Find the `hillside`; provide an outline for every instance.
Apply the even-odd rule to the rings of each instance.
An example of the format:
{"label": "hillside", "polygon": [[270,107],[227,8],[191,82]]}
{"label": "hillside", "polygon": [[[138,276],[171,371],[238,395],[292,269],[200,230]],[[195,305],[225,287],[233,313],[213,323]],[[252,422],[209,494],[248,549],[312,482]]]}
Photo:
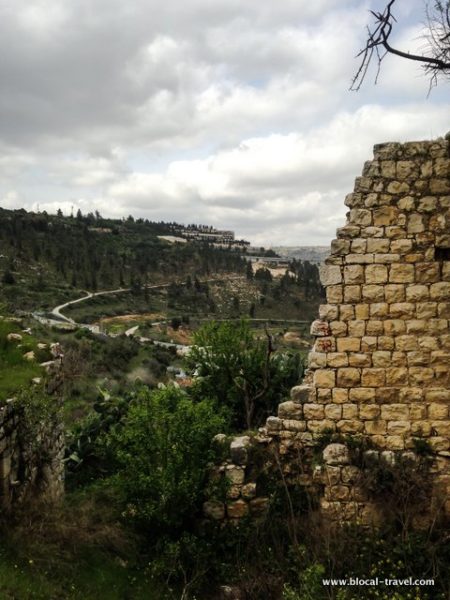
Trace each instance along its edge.
{"label": "hillside", "polygon": [[329,246],[277,246],[272,248],[274,252],[282,256],[293,258],[303,261],[308,261],[311,263],[318,264],[322,263],[329,254]]}

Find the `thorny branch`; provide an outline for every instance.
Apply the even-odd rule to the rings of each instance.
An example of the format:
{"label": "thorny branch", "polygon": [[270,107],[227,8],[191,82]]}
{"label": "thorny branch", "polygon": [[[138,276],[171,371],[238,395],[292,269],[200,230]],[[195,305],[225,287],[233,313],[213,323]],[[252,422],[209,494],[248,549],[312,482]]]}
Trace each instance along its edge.
{"label": "thorny branch", "polygon": [[390,38],[394,25],[397,21],[392,12],[392,8],[396,0],[390,0],[386,6],[383,12],[370,11],[375,20],[373,28],[367,27],[367,36],[366,45],[357,55],[361,60],[351,85],[350,90],[358,91],[363,83],[371,63],[375,59],[377,63],[376,83],[380,72],[382,61],[388,53],[410,60],[422,63],[426,73],[430,75],[430,87],[436,85],[438,74],[450,74],[450,0],[442,1],[434,0],[432,9],[427,3],[425,11],[426,15],[426,26],[423,37],[426,42],[425,54],[414,54],[398,49],[391,45]]}

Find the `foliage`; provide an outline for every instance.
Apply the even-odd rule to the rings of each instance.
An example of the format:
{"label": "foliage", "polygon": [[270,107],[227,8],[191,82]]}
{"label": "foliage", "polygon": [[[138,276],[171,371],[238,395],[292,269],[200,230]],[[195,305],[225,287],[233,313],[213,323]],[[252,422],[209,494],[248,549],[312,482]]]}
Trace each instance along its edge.
{"label": "foliage", "polygon": [[213,458],[211,446],[212,437],[222,429],[224,422],[214,403],[207,399],[194,403],[184,392],[172,387],[151,391],[142,388],[122,421],[105,437],[104,445],[116,468],[116,473],[111,481],[122,497],[125,509],[123,515],[125,519],[139,524],[153,538],[157,533],[178,530],[191,521],[198,510],[205,482],[207,464]]}
{"label": "foliage", "polygon": [[232,427],[236,429],[250,429],[263,423],[266,417],[274,412],[275,408],[293,385],[297,383],[301,375],[301,366],[298,353],[274,353],[269,335],[264,339],[254,337],[248,321],[235,322],[210,322],[198,330],[194,336],[194,345],[187,359],[188,366],[197,372],[193,393],[198,397],[213,397],[230,412]]}

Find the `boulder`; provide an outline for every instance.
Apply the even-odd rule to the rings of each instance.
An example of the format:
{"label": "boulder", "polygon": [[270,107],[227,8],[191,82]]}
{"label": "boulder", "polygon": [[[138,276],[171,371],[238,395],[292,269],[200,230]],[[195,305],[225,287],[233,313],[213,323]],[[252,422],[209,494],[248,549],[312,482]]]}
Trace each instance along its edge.
{"label": "boulder", "polygon": [[345,465],[350,463],[350,456],[349,451],[346,445],[338,443],[332,443],[327,445],[323,452],[323,459],[327,465]]}

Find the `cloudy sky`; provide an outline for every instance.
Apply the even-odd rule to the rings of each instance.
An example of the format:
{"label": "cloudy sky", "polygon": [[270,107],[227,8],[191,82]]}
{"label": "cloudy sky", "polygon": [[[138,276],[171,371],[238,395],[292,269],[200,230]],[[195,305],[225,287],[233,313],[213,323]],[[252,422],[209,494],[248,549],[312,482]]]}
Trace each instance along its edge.
{"label": "cloudy sky", "polygon": [[[416,64],[392,57],[386,58],[378,86],[373,85],[373,72],[359,93],[347,91],[358,62],[353,58],[363,44],[365,24],[370,20],[368,9],[384,8],[381,0],[78,0],[0,0],[0,206],[70,213],[72,206],[84,213],[97,209],[105,216],[123,217],[129,214],[154,220],[206,223],[232,230],[256,244],[327,245],[345,218],[344,199],[376,142],[433,138],[450,131],[449,83],[444,81],[428,95],[428,80]],[[397,43],[412,52],[424,46],[420,34],[424,17],[422,0],[396,0]]]}

